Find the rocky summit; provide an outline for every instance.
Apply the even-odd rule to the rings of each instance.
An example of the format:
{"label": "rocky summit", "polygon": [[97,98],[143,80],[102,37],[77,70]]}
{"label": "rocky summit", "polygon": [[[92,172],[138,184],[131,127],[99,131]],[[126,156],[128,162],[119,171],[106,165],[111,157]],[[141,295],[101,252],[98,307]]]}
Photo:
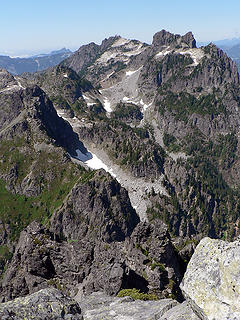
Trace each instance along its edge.
{"label": "rocky summit", "polygon": [[[152,44],[115,36],[103,40],[100,45],[93,43],[83,46],[58,65],[34,74],[25,73],[20,77],[1,68],[0,73],[0,291],[2,317],[24,318],[67,319],[148,319],[240,319],[238,309],[238,250],[240,198],[239,179],[240,154],[239,133],[240,82],[236,64],[220,49],[212,44],[198,48],[192,32],[180,36],[163,30],[154,34]],[[36,300],[41,308],[32,308]]]}

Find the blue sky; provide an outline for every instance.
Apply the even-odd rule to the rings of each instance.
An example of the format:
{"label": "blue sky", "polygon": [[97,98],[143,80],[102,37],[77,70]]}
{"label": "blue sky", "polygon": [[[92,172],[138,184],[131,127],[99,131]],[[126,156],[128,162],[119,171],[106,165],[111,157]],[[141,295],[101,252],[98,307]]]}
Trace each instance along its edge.
{"label": "blue sky", "polygon": [[201,0],[197,1],[193,0],[127,0],[42,0],[38,1],[32,0],[0,0],[0,53],[9,53],[13,55],[20,55],[26,53],[45,52],[63,47],[75,49],[82,45],[92,41],[98,43],[108,36],[119,34],[124,37],[138,39],[151,44],[153,34],[162,29],[175,33],[183,34],[191,30],[197,41],[210,41],[228,38],[240,37],[240,0]]}

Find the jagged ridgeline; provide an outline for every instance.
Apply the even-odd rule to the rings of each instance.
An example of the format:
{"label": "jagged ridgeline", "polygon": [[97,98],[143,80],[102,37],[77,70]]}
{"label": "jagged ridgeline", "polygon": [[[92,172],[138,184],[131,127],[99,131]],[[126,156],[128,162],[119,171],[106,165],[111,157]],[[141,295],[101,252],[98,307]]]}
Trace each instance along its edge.
{"label": "jagged ridgeline", "polygon": [[[152,45],[115,36],[104,40],[100,46],[93,43],[82,47],[59,65],[40,73],[15,77],[1,69],[0,78],[0,210],[1,227],[0,250],[2,275],[1,296],[6,300],[33,292],[52,284],[74,295],[76,287],[80,285],[83,292],[103,290],[110,294],[116,294],[122,289],[135,288],[158,297],[172,296],[182,299],[178,286],[183,274],[183,259],[187,260],[191,254],[196,242],[205,235],[218,238],[235,239],[239,233],[239,210],[240,206],[239,179],[239,104],[240,100],[239,77],[236,66],[222,51],[212,44],[198,48],[191,32],[181,37],[162,30],[154,35]],[[89,151],[98,155],[112,176],[103,171],[88,170]],[[79,161],[80,154],[85,163]],[[176,242],[174,248],[171,238]]]}
{"label": "jagged ridgeline", "polygon": [[[77,130],[81,139],[88,144],[105,151],[114,163],[138,178],[142,177],[147,181],[155,181],[162,186],[162,193],[154,192],[154,184],[151,192],[147,192],[148,219],[160,218],[167,224],[172,235],[186,237],[199,235],[209,235],[213,237],[232,239],[238,235],[239,213],[239,194],[238,189],[239,173],[239,145],[238,141],[239,121],[239,77],[235,63],[213,44],[196,49],[196,42],[191,33],[182,36],[172,34],[163,30],[154,35],[152,45],[148,45],[136,40],[128,40],[117,36],[104,40],[101,45],[91,44],[82,47],[59,66],[39,76],[37,83],[42,86],[51,98],[56,108],[64,109],[81,120],[81,125]],[[75,84],[84,81],[83,91],[78,92]],[[56,84],[59,80],[62,84],[60,92]]]}

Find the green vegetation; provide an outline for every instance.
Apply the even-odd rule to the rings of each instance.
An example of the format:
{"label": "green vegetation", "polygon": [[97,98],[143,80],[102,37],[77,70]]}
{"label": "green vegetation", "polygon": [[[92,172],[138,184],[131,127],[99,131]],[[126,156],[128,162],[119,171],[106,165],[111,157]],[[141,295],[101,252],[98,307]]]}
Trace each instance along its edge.
{"label": "green vegetation", "polygon": [[87,106],[86,102],[82,99],[78,99],[78,100],[74,102],[71,106],[71,109],[74,111],[75,115],[79,117],[80,118],[86,118],[91,121],[96,120],[105,120],[106,118],[106,112],[101,103],[97,98],[96,103],[90,106]]}
{"label": "green vegetation", "polygon": [[161,272],[165,272],[166,270],[163,264],[155,261],[153,261],[151,265],[151,270],[153,270],[157,267],[159,267],[159,268]]}
{"label": "green vegetation", "polygon": [[7,245],[1,245],[0,248],[0,274],[2,270],[3,271],[4,271],[5,263],[6,265],[7,261],[11,260],[13,254],[9,251],[9,249]]}
{"label": "green vegetation", "polygon": [[164,131],[163,140],[163,141],[169,152],[179,152],[181,150],[181,146],[178,144],[177,140],[174,136],[169,134],[165,132]]}
{"label": "green vegetation", "polygon": [[139,107],[138,106],[131,103],[123,104],[125,103],[119,103],[119,105],[118,103],[114,112],[113,111],[111,116],[116,119],[118,119],[122,121],[131,120],[129,121],[140,120],[142,119],[142,114]]}
{"label": "green vegetation", "polygon": [[226,110],[221,100],[216,98],[215,94],[202,95],[197,98],[190,94],[185,92],[181,92],[177,94],[170,91],[168,91],[163,94],[162,98],[161,103],[159,103],[160,109],[158,110],[162,113],[164,109],[170,111],[175,116],[176,120],[181,120],[185,122],[187,121],[189,116],[194,113],[204,116],[205,115],[217,115],[221,113],[225,113]]}
{"label": "green vegetation", "polygon": [[[16,240],[20,234],[21,230],[34,220],[45,222],[50,218],[52,214],[62,203],[74,185],[80,178],[80,182],[86,183],[94,176],[94,172],[88,171],[81,167],[77,167],[69,161],[62,161],[63,154],[60,148],[55,148],[51,147],[49,150],[35,152],[30,143],[27,142],[22,138],[14,140],[2,141],[0,144],[0,152],[2,156],[2,160],[0,174],[9,174],[12,170],[14,174],[12,183],[13,187],[10,192],[6,187],[6,182],[0,178],[0,220],[5,224],[10,226],[11,234],[10,236],[11,240]],[[25,188],[30,190],[28,196],[21,194],[21,191],[24,178],[31,172],[30,178],[24,184]]]}
{"label": "green vegetation", "polygon": [[86,138],[102,146],[109,155],[112,158],[120,165],[125,168],[127,168],[136,175],[140,172],[151,177],[152,173],[156,178],[156,172],[161,172],[163,167],[165,152],[160,146],[156,144],[153,138],[151,138],[151,130],[148,128],[133,128],[119,120],[113,119],[107,119],[103,122],[95,123],[92,128],[82,128],[81,133],[80,133],[84,140]]}
{"label": "green vegetation", "polygon": [[135,288],[131,289],[123,289],[118,293],[117,297],[122,297],[129,296],[134,300],[145,300],[143,301],[150,300],[159,300],[159,299],[155,294],[147,293],[143,293],[139,290]]}
{"label": "green vegetation", "polygon": [[[164,185],[170,197],[162,195],[155,197],[155,204],[147,210],[150,220],[159,218],[165,222],[169,227],[170,232],[175,236],[179,236],[180,229],[183,234],[188,234],[189,228],[192,235],[202,233],[211,237],[224,238],[230,240],[235,236],[240,225],[239,222],[240,194],[238,189],[234,190],[227,184],[220,170],[229,169],[234,158],[234,151],[236,148],[236,138],[233,134],[226,136],[220,136],[217,140],[216,144],[197,140],[193,142],[196,148],[191,148],[192,157],[187,160],[185,165],[180,163],[179,166],[184,166],[187,173],[187,179],[186,186],[181,194],[177,193],[175,188],[180,182],[176,179],[172,184],[165,178]],[[220,148],[224,140],[227,146]],[[213,151],[219,149],[219,153]]]}

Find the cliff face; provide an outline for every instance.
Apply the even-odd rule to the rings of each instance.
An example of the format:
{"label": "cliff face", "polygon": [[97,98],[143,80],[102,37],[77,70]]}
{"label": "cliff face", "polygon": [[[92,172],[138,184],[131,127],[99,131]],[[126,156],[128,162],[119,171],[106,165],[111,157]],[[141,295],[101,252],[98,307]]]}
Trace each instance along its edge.
{"label": "cliff face", "polygon": [[[2,107],[0,111],[0,151],[2,155],[0,171],[0,189],[4,205],[0,210],[1,228],[0,266],[3,273],[4,266],[8,267],[3,276],[1,291],[2,299],[10,299],[33,292],[53,284],[72,294],[79,292],[89,293],[100,290],[116,295],[121,289],[135,288],[164,297],[171,295],[181,299],[179,287],[184,268],[198,241],[205,235],[234,239],[239,235],[239,214],[240,196],[238,187],[239,167],[239,77],[234,63],[219,49],[213,45],[197,48],[192,34],[174,35],[163,30],[154,36],[152,45],[147,45],[135,40],[128,40],[117,36],[104,40],[100,46],[93,44],[81,47],[76,54],[57,67],[31,77],[16,78],[1,70],[0,100]],[[102,171],[84,170],[89,163],[76,160],[78,148],[86,157],[91,157],[83,143],[95,150],[112,164],[107,169],[117,168],[117,180]],[[141,188],[141,199],[146,207],[141,223],[130,201],[128,191],[135,195]],[[169,234],[175,238],[175,249]],[[125,190],[118,181],[124,184],[129,189]],[[75,156],[74,163],[69,159]],[[68,119],[69,123],[58,115]]]}
{"label": "cliff face", "polygon": [[[4,78],[8,80],[2,90],[1,97],[4,107],[2,111],[4,121],[1,128],[1,144],[3,159],[1,170],[2,193],[5,200],[5,206],[1,214],[2,230],[1,247],[4,251],[1,257],[1,268],[7,265],[1,284],[1,297],[6,300],[25,295],[53,284],[73,293],[76,286],[82,284],[82,290],[89,293],[100,289],[114,295],[122,288],[138,286],[144,291],[155,290],[159,296],[167,296],[173,293],[179,296],[178,287],[182,274],[178,257],[174,250],[166,227],[161,223],[155,226],[143,226],[143,230],[147,229],[145,238],[141,241],[134,238],[143,231],[136,228],[140,221],[130,203],[127,191],[120,186],[118,182],[103,171],[95,172],[87,171],[71,162],[66,150],[74,155],[75,149],[85,150],[83,146],[69,124],[58,116],[51,102],[43,91],[37,86],[24,87],[8,74],[4,72]],[[152,232],[162,234],[158,249],[148,238]],[[48,222],[49,228],[43,227],[36,222],[31,224],[21,234],[18,243],[19,232],[33,220]],[[14,208],[18,210],[18,215],[14,215]],[[155,284],[157,278],[162,287]],[[144,250],[143,247],[148,239],[148,245]],[[148,246],[153,247],[148,254]],[[172,256],[173,260],[168,260],[167,256]],[[143,264],[147,257],[148,265]],[[78,255],[79,250],[86,253]],[[131,241],[133,229],[135,235]],[[154,253],[160,250],[156,258]]]}
{"label": "cliff face", "polygon": [[[36,223],[32,223],[27,229],[22,232],[11,262],[5,272],[1,286],[1,296],[4,301],[34,292],[42,288],[52,285],[74,295],[80,292],[88,293],[101,290],[111,295],[116,294],[122,289],[135,287],[144,292],[150,291],[163,298],[172,294],[176,297],[181,298],[178,286],[182,276],[182,271],[179,258],[175,251],[166,228],[162,223],[154,224],[139,224],[132,234],[118,241],[109,242],[113,222],[117,223],[116,217],[110,221],[93,228],[81,239],[74,229],[68,236],[68,242],[59,239],[59,235],[52,232]],[[103,227],[107,230],[102,239],[95,230]],[[73,210],[71,220],[85,218]],[[51,228],[55,229],[55,220]],[[97,214],[104,216],[101,212]]]}

